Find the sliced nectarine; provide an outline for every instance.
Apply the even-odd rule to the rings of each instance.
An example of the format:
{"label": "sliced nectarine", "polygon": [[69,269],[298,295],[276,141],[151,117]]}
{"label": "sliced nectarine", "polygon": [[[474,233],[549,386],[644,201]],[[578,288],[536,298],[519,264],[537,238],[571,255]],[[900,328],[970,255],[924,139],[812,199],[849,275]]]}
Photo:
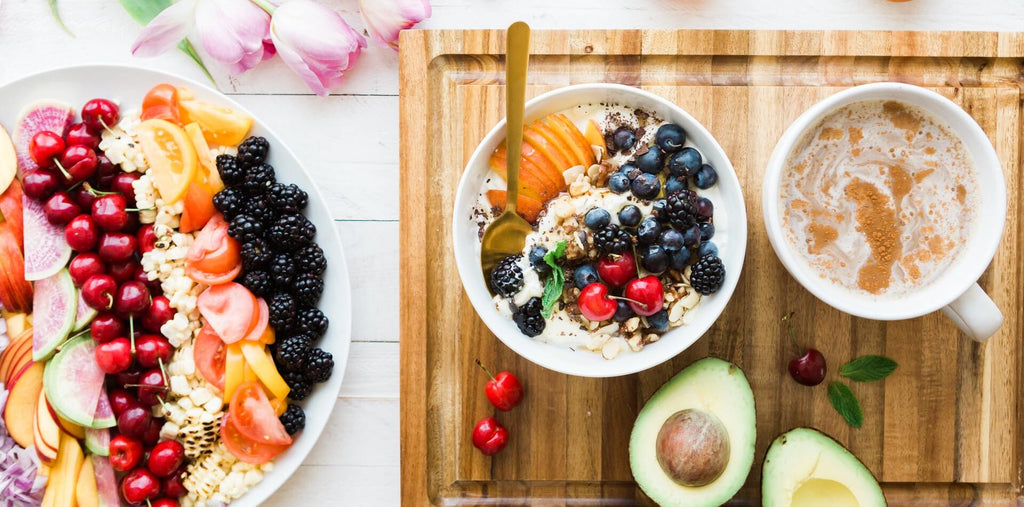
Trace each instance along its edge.
{"label": "sliced nectarine", "polygon": [[587,142],[591,145],[598,146],[604,148],[606,145],[601,129],[595,120],[591,119],[588,120],[584,136]]}
{"label": "sliced nectarine", "polygon": [[[517,213],[530,223],[534,224],[536,223],[540,212],[543,207],[542,203],[526,196],[519,195],[517,201]],[[502,190],[491,190],[487,192],[488,199],[492,206],[504,209],[506,202],[506,191]]]}
{"label": "sliced nectarine", "polygon": [[555,184],[558,191],[564,191],[567,187],[563,176],[564,169],[557,168],[553,162],[528,143],[524,142],[522,150],[523,158],[529,160],[535,166],[541,169],[547,175],[547,179]]}
{"label": "sliced nectarine", "polygon": [[[523,165],[521,160],[520,177],[520,192],[530,197],[540,200],[545,200],[542,194],[546,193],[547,189],[547,184],[542,182],[528,169]],[[492,170],[499,175],[502,179],[507,181],[506,159],[507,154],[503,145],[490,157],[489,164]]]}
{"label": "sliced nectarine", "polygon": [[524,139],[552,162],[559,171],[563,171],[575,165],[572,161],[564,157],[558,149],[538,132],[527,125],[524,130]]}
{"label": "sliced nectarine", "polygon": [[552,124],[542,119],[531,123],[529,127],[541,135],[571,164],[569,167],[584,164],[583,159],[578,156],[572,146],[566,140],[567,134],[557,131]]}
{"label": "sliced nectarine", "polygon": [[596,162],[590,143],[576,125],[563,113],[559,113],[550,116],[549,118],[562,125],[564,132],[568,134],[572,141],[571,146],[575,146],[585,165],[589,166]]}

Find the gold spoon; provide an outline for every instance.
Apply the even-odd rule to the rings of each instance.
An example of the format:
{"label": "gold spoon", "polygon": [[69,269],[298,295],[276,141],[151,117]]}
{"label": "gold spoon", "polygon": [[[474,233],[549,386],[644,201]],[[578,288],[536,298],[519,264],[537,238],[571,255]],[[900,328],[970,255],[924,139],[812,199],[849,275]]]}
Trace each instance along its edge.
{"label": "gold spoon", "polygon": [[506,100],[507,192],[504,212],[486,228],[481,245],[481,262],[485,281],[490,289],[490,275],[497,264],[506,257],[521,254],[525,244],[526,236],[532,232],[532,226],[516,213],[517,201],[519,190],[519,175],[523,133],[526,76],[529,57],[529,46],[530,28],[525,22],[515,22],[507,29],[506,56]]}

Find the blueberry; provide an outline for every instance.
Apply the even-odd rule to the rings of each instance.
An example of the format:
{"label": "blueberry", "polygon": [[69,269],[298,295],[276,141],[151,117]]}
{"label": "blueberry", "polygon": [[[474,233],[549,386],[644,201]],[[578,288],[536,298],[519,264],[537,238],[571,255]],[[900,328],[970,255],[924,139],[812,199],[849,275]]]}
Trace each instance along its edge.
{"label": "blueberry", "polygon": [[575,287],[581,290],[591,283],[597,283],[599,280],[598,273],[594,267],[590,265],[582,265],[575,270],[573,274],[573,279]]}
{"label": "blueberry", "polygon": [[544,276],[550,273],[551,267],[545,262],[544,257],[548,251],[546,247],[538,245],[531,248],[529,255],[529,261],[534,270],[540,275]]}
{"label": "blueberry", "polygon": [[656,146],[650,146],[648,151],[636,158],[636,165],[642,172],[653,174],[657,174],[661,172],[663,168],[664,156],[662,150]]}
{"label": "blueberry", "polygon": [[615,321],[620,322],[624,322],[634,316],[634,312],[627,302],[622,300],[617,300],[617,308],[615,313],[613,317]]}
{"label": "blueberry", "polygon": [[641,264],[646,271],[655,274],[659,274],[663,272],[668,268],[670,261],[669,254],[659,245],[653,244],[645,247],[641,250]]}
{"label": "blueberry", "polygon": [[698,248],[696,254],[698,258],[702,258],[707,255],[711,254],[717,257],[718,255],[718,248],[714,243],[709,241],[701,244]]}
{"label": "blueberry", "polygon": [[665,211],[667,202],[665,198],[659,199],[653,202],[652,207],[652,215],[660,221],[664,222],[668,220]]}
{"label": "blueberry", "polygon": [[666,179],[664,186],[666,195],[670,195],[678,191],[683,190],[688,188],[685,178],[671,176]]}
{"label": "blueberry", "polygon": [[701,232],[701,241],[708,241],[714,236],[715,232],[715,228],[713,224],[709,222],[699,222],[698,226]]}
{"label": "blueberry", "polygon": [[660,236],[660,242],[664,249],[669,252],[675,252],[684,248],[684,235],[673,229],[666,229]]}
{"label": "blueberry", "polygon": [[631,183],[627,175],[621,172],[616,172],[611,175],[608,183],[609,189],[618,194],[624,193],[630,189],[630,185]]}
{"label": "blueberry", "polygon": [[689,262],[691,255],[691,251],[685,248],[671,254],[670,264],[671,268],[675,270],[682,271]]}
{"label": "blueberry", "polygon": [[648,173],[641,173],[632,183],[631,188],[634,195],[638,198],[648,200],[655,199],[661,191],[661,184],[659,179],[656,175]]}
{"label": "blueberry", "polygon": [[695,187],[702,189],[706,189],[711,187],[717,183],[718,179],[718,175],[714,168],[707,164],[703,164],[697,172],[692,175],[692,180]]}
{"label": "blueberry", "polygon": [[669,323],[667,310],[663,309],[654,314],[646,317],[647,325],[653,330],[657,332],[663,332],[667,330]]}
{"label": "blueberry", "polygon": [[690,176],[697,172],[701,166],[702,162],[702,158],[699,152],[695,149],[691,147],[686,147],[680,151],[671,155],[668,160],[668,169],[672,175],[686,177]]}
{"label": "blueberry", "polygon": [[655,135],[655,143],[663,150],[667,153],[671,153],[681,150],[686,140],[686,134],[681,126],[674,124],[665,124],[658,129]]}
{"label": "blueberry", "polygon": [[622,208],[618,213],[618,218],[621,225],[628,227],[634,227],[639,224],[643,217],[641,210],[636,205],[629,204]]}
{"label": "blueberry", "polygon": [[714,207],[712,201],[705,197],[700,197],[697,201],[696,205],[698,217],[698,220],[707,221],[714,215]]}
{"label": "blueberry", "polygon": [[699,226],[695,225],[694,226],[686,230],[683,234],[684,245],[689,248],[693,248],[697,246],[700,242],[701,238],[701,232]]}
{"label": "blueberry", "polygon": [[609,212],[602,208],[593,208],[587,212],[584,219],[586,226],[595,231],[603,228],[610,224],[611,216]]}
{"label": "blueberry", "polygon": [[632,129],[626,126],[621,126],[614,131],[612,137],[613,143],[616,150],[622,151],[631,149],[636,144],[636,134]]}
{"label": "blueberry", "polygon": [[661,224],[653,217],[646,217],[640,224],[637,230],[637,234],[638,240],[641,245],[647,245],[652,244],[657,241],[662,231]]}
{"label": "blueberry", "polygon": [[619,168],[618,172],[625,174],[628,178],[631,183],[641,172],[633,162],[627,162]]}

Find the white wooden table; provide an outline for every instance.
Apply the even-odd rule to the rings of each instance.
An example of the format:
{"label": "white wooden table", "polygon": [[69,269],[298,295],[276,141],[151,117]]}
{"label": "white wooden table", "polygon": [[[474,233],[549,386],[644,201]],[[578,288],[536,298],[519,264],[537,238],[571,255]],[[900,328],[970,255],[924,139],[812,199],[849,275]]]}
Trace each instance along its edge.
{"label": "white wooden table", "polygon": [[[398,262],[398,56],[392,50],[371,44],[346,82],[328,98],[316,98],[277,58],[241,77],[231,77],[211,65],[219,87],[272,125],[313,174],[327,198],[347,253],[354,294],[353,344],[340,399],[328,427],[304,465],[270,503],[284,506],[301,499],[311,505],[394,505],[399,503],[399,429]],[[877,29],[942,30],[1024,30],[1024,3],[1019,0],[918,0],[894,4],[881,0],[499,0],[434,0],[433,17],[420,25],[424,28],[499,28],[521,18],[537,28]],[[115,0],[58,0],[63,18],[76,37],[64,34],[50,18],[46,0],[0,0],[0,83],[48,68],[85,63],[126,63],[178,73],[202,81],[206,79],[187,58],[176,51],[155,59],[134,59],[128,48],[140,30]],[[323,0],[341,12],[354,27],[362,29],[356,0]]]}

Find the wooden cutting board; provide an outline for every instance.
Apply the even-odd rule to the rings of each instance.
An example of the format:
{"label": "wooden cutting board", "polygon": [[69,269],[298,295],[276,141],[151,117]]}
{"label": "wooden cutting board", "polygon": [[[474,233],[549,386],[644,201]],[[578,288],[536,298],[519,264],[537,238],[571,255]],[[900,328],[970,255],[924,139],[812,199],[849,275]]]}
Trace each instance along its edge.
{"label": "wooden cutting board", "polygon": [[[774,436],[796,426],[817,427],[849,447],[883,483],[890,504],[914,500],[1010,502],[1021,495],[1023,440],[1021,433],[1022,266],[1020,209],[1023,33],[961,33],[766,31],[535,31],[527,92],[531,96],[568,84],[612,81],[636,86],[674,101],[708,127],[732,160],[744,189],[750,230],[746,262],[736,293],[715,326],[691,348],[668,363],[639,374],[604,380],[571,377],[543,369],[515,355],[483,326],[463,291],[452,254],[451,215],[457,183],[471,153],[488,130],[503,117],[503,31],[406,31],[401,38],[401,336],[402,497],[404,504],[595,504],[622,505],[650,503],[632,481],[626,447],[636,412],[662,383],[692,361],[712,354],[742,366],[754,391],[757,411],[756,460],[736,503],[758,505],[761,459]],[[760,203],[762,171],[781,133],[807,106],[848,86],[881,81],[902,81],[931,88],[957,102],[977,120],[997,148],[1008,186],[1008,215],[1001,247],[980,283],[1006,315],[1003,329],[985,344],[971,342],[940,314],[889,324],[853,318],[821,303],[791,278],[777,259],[764,232]],[[896,373],[883,382],[851,385],[866,414],[862,429],[850,429],[828,404],[825,385],[807,389],[789,379],[785,367],[792,353],[779,317],[794,310],[799,341],[822,351],[830,363],[829,381],[844,362],[864,354],[885,354],[900,362]],[[496,415],[512,434],[508,448],[491,459],[472,448],[470,437],[474,422],[494,413],[482,391],[486,378],[473,363],[478,358],[494,368],[514,371],[525,383],[525,401],[513,411]]]}

